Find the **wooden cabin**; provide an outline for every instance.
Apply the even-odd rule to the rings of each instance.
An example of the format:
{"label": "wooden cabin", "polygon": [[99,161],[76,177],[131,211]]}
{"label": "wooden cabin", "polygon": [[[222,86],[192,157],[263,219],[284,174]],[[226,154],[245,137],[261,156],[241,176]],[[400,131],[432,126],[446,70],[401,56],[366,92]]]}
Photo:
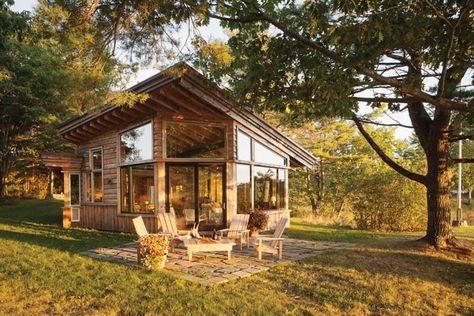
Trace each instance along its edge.
{"label": "wooden cabin", "polygon": [[132,232],[132,219],[139,215],[143,217],[149,232],[159,232],[158,212],[172,212],[176,217],[178,227],[185,228],[199,222],[201,230],[211,230],[227,226],[234,213],[245,213],[254,207],[263,209],[270,214],[270,226],[282,216],[289,217],[288,202],[288,169],[296,167],[311,167],[315,161],[315,157],[250,111],[236,105],[193,68],[185,64],[178,64],[131,87],[131,92],[148,94],[148,101],[129,107],[111,106],[97,112],[89,113],[68,120],[58,127],[60,135],[77,146],[76,154],[47,153],[43,155],[46,166],[62,168],[64,175],[65,202],[63,212],[63,223],[64,227],[75,226],[111,231]]}

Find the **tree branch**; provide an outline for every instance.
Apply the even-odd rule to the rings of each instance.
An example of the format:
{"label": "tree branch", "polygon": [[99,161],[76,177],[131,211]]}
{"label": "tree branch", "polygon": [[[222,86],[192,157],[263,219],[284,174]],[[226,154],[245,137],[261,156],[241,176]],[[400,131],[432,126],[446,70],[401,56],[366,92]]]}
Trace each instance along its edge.
{"label": "tree branch", "polygon": [[422,175],[412,172],[406,169],[397,163],[391,158],[384,153],[384,152],[367,132],[362,125],[361,121],[357,117],[354,113],[352,119],[355,123],[359,131],[374,150],[383,161],[389,166],[400,174],[414,181],[418,182],[422,184],[426,184],[426,177]]}
{"label": "tree branch", "polygon": [[374,125],[390,127],[398,127],[409,128],[413,128],[413,126],[411,126],[399,123],[383,123],[372,121],[368,119],[360,118],[358,118],[360,122]]}
{"label": "tree branch", "polygon": [[397,98],[379,97],[352,97],[352,99],[353,99],[360,102],[365,102],[369,103],[376,102],[397,103],[408,103],[413,100],[409,98]]}
{"label": "tree branch", "polygon": [[424,102],[450,110],[469,111],[471,110],[467,103],[454,101],[440,97],[437,97],[414,88],[398,80],[385,77],[372,70],[365,67],[360,64],[354,65],[350,65],[346,59],[320,44],[310,39],[287,27],[281,22],[261,12],[256,12],[255,14],[242,18],[233,18],[222,16],[209,12],[209,16],[223,21],[241,23],[251,23],[261,21],[265,21],[271,24],[275,27],[281,30],[284,34],[317,51],[328,58],[338,63],[354,69],[360,74],[365,75],[380,83],[389,85],[408,96],[414,97]]}
{"label": "tree branch", "polygon": [[460,158],[462,159],[456,158],[451,158],[450,160],[454,163],[474,163],[474,158]]}

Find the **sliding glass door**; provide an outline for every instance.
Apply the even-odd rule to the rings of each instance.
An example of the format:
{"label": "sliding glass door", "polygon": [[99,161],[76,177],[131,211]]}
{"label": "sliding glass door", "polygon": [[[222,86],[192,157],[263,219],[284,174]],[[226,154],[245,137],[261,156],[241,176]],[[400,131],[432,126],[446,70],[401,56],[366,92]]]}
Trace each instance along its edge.
{"label": "sliding glass door", "polygon": [[225,222],[225,164],[185,163],[168,163],[166,168],[167,172],[166,176],[167,190],[167,211],[173,213],[176,217],[178,227],[185,228],[191,227],[196,223],[200,223],[200,230],[204,230],[223,227]]}

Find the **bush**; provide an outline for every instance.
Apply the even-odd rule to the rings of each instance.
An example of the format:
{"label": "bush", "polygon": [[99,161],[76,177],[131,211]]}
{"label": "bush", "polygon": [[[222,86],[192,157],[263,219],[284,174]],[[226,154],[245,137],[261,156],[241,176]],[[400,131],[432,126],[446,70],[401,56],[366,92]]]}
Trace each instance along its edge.
{"label": "bush", "polygon": [[359,229],[363,229],[393,231],[419,231],[425,228],[427,212],[425,189],[421,185],[392,172],[385,172],[381,174],[371,174],[359,179],[357,186],[357,193],[352,205],[355,223]]}

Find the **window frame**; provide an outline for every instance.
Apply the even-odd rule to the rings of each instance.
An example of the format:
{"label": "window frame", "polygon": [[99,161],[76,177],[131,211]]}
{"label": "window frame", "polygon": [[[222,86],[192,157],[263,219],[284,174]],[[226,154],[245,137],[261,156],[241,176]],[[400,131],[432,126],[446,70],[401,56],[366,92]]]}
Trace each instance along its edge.
{"label": "window frame", "polygon": [[[130,126],[118,132],[118,148],[117,152],[118,158],[118,162],[120,167],[125,166],[132,165],[149,163],[153,163],[155,162],[154,153],[155,139],[154,141],[154,122],[152,118],[145,120]],[[135,129],[145,126],[145,125],[150,124],[151,124],[151,138],[152,158],[150,159],[143,160],[128,162],[122,162],[121,151],[121,137],[123,134]]]}
{"label": "window frame", "polygon": [[[261,141],[257,140],[246,131],[240,127],[236,127],[235,131],[235,135],[234,144],[235,144],[234,157],[235,162],[241,164],[247,164],[251,165],[268,167],[288,169],[289,167],[289,158],[287,155],[283,155],[272,149]],[[284,165],[273,164],[261,162],[255,162],[255,143],[258,143],[262,146],[279,156],[283,158],[284,162]],[[238,142],[238,133],[242,133],[250,138],[250,146],[251,154],[250,152],[251,159],[250,161],[246,160],[238,160],[238,149],[239,145]]]}
{"label": "window frame", "polygon": [[[118,216],[131,216],[154,217],[157,215],[158,209],[158,186],[157,167],[155,155],[155,124],[154,117],[150,117],[145,120],[126,127],[118,132],[117,137],[117,179],[118,177],[117,186],[117,196],[119,200],[117,207]],[[153,212],[132,212],[123,210],[122,181],[122,168],[127,168],[127,173],[129,177],[129,182],[132,183],[131,170],[133,166],[145,165],[148,164],[153,164],[153,178],[155,202],[155,207]],[[137,128],[147,125],[147,124],[151,124],[151,139],[152,159],[142,160],[124,163],[122,162],[121,151],[121,138],[122,134]],[[131,209],[133,198],[133,190],[130,190],[128,198],[129,198],[129,209]]]}
{"label": "window frame", "polygon": [[[227,124],[215,122],[208,122],[188,120],[181,120],[163,119],[163,129],[162,148],[163,160],[171,162],[225,162],[228,158],[228,128]],[[168,157],[167,152],[167,128],[170,123],[177,123],[195,125],[206,125],[220,127],[224,129],[224,157],[218,158],[204,158],[200,157],[194,158],[180,158]]]}
{"label": "window frame", "polygon": [[[89,203],[93,203],[95,204],[104,202],[104,171],[103,173],[104,167],[104,153],[103,146],[94,147],[89,150],[89,164],[90,170],[87,174],[85,179],[86,183],[86,195],[85,200]],[[101,173],[101,179],[102,201],[95,201],[95,193],[94,195],[95,189],[94,174],[99,172]],[[101,169],[94,169],[93,160],[93,152],[97,151],[100,150],[101,154]],[[88,188],[90,182],[90,201],[87,195],[87,190]]]}

